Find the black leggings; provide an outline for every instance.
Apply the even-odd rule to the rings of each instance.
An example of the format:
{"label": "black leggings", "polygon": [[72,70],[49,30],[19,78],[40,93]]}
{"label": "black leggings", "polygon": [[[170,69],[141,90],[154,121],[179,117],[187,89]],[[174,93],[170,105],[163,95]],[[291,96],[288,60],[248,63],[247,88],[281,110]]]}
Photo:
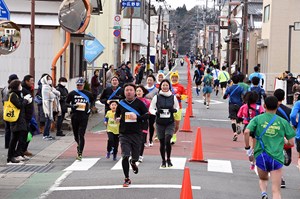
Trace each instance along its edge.
{"label": "black leggings", "polygon": [[161,139],[160,140],[160,153],[163,161],[167,160],[165,158],[165,153],[167,153],[167,159],[170,159],[171,153],[171,141],[170,143],[172,136],[170,135],[165,135],[165,138]]}
{"label": "black leggings", "polygon": [[147,138],[147,134],[145,133],[143,133],[142,138],[141,146],[140,151],[140,156],[143,156],[144,149],[145,145],[144,145],[146,142]]}
{"label": "black leggings", "polygon": [[149,141],[150,143],[153,142],[154,130],[154,125],[156,117],[155,115],[150,115],[149,118]]}
{"label": "black leggings", "polygon": [[78,145],[77,148],[78,155],[79,153],[81,156],[84,148],[85,142],[85,137],[84,139],[86,129],[87,127],[88,119],[88,115],[83,115],[85,116],[73,114],[71,118],[71,122],[74,136],[74,138]]}
{"label": "black leggings", "polygon": [[111,132],[107,132],[108,137],[107,146],[107,152],[110,152],[112,149],[113,146],[113,154],[116,155],[118,151],[119,141],[119,135],[117,134],[115,134]]}

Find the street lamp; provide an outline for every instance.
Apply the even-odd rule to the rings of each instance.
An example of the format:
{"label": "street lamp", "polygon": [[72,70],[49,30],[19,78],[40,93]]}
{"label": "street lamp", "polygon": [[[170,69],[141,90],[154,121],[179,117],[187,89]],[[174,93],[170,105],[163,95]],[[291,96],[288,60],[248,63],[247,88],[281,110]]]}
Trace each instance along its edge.
{"label": "street lamp", "polygon": [[288,71],[291,71],[291,42],[292,38],[291,40],[292,34],[292,28],[294,28],[294,31],[300,31],[300,22],[294,22],[294,25],[289,25],[289,30],[288,45]]}

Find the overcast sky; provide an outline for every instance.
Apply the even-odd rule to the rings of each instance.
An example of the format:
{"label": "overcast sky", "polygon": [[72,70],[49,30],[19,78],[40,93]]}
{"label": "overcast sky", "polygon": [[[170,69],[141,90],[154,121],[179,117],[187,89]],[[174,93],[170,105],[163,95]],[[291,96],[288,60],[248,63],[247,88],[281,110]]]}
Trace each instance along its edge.
{"label": "overcast sky", "polygon": [[[198,5],[205,5],[206,1],[207,0],[166,0],[167,4],[170,5],[171,5],[171,9],[176,9],[178,7],[182,7],[184,3],[185,4],[187,8],[187,10],[189,10],[195,6]],[[213,7],[213,2],[215,1],[211,0],[208,0],[208,5],[209,7]]]}

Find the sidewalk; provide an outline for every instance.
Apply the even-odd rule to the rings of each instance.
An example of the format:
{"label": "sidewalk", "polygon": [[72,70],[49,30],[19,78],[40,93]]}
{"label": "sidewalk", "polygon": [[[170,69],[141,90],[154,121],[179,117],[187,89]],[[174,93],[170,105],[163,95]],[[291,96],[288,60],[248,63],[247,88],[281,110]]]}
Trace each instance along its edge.
{"label": "sidewalk", "polygon": [[[33,153],[33,157],[29,160],[24,165],[20,166],[6,166],[7,153],[7,149],[4,149],[4,129],[0,129],[0,186],[1,187],[0,198],[6,198],[12,193],[20,186],[38,170],[44,170],[51,169],[51,163],[65,151],[75,143],[72,131],[63,131],[67,135],[63,137],[56,137],[56,139],[51,141],[46,141],[42,139],[42,134],[34,136],[33,139],[29,145],[29,151]],[[98,113],[90,115],[89,121],[87,129],[87,133],[91,133],[97,131],[103,130],[105,128],[101,124],[103,120],[104,105],[97,103]],[[55,136],[55,132],[51,132],[52,135]]]}

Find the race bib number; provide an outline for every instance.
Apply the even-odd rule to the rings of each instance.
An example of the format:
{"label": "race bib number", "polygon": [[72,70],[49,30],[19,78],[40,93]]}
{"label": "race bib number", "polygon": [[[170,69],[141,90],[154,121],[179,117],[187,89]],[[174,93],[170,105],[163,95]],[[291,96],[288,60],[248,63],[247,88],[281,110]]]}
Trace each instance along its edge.
{"label": "race bib number", "polygon": [[169,109],[162,109],[163,111],[163,113],[160,113],[160,118],[170,118],[171,116],[170,111],[169,113]]}
{"label": "race bib number", "polygon": [[79,106],[75,109],[78,111],[85,111],[86,105],[86,103],[75,103]]}
{"label": "race bib number", "polygon": [[130,123],[133,122],[137,122],[137,120],[135,119],[131,119],[131,115],[135,114],[132,112],[125,112],[125,122],[128,123],[126,122]]}

